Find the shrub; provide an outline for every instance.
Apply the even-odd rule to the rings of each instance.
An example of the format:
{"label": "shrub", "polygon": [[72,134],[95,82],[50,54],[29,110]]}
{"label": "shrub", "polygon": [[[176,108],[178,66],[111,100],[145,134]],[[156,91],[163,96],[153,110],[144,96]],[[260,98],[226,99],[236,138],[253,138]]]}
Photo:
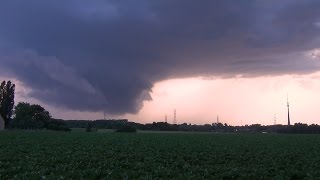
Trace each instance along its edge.
{"label": "shrub", "polygon": [[128,132],[133,133],[137,131],[135,127],[131,126],[124,126],[116,130],[116,132]]}
{"label": "shrub", "polygon": [[97,129],[95,128],[91,128],[93,127],[93,123],[91,122],[89,122],[86,127],[86,132],[97,132]]}

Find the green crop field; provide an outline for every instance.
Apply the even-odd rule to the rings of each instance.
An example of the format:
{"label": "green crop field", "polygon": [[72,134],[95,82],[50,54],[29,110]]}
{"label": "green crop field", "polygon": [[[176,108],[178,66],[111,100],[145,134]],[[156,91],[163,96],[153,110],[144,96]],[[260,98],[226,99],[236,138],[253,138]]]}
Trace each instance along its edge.
{"label": "green crop field", "polygon": [[173,179],[253,179],[303,179],[301,178],[312,179],[320,177],[320,135],[281,135],[259,134],[207,134],[185,133],[138,133],[134,134],[118,133],[53,132],[43,131],[26,132],[22,131],[6,131],[0,133],[0,179]]}

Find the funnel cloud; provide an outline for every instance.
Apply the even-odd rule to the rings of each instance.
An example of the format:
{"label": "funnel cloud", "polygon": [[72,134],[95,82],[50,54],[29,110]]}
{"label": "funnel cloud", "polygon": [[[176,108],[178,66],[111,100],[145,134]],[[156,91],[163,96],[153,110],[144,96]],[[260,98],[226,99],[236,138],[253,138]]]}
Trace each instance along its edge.
{"label": "funnel cloud", "polygon": [[30,88],[29,96],[51,105],[72,110],[105,111],[111,114],[138,113],[144,101],[151,100],[151,89],[155,83],[167,79],[202,76],[226,78],[238,76],[248,77],[269,76],[287,74],[308,74],[319,70],[318,53],[307,55],[313,50],[319,48],[320,22],[320,0],[285,0],[281,1],[271,0],[267,1],[253,0],[205,0],[201,1],[185,0],[146,0],[128,1],[100,0],[84,1],[72,0],[68,1],[58,0],[54,1],[32,0],[28,1],[12,0],[2,0],[0,4],[0,76],[9,76],[20,80],[25,86]]}

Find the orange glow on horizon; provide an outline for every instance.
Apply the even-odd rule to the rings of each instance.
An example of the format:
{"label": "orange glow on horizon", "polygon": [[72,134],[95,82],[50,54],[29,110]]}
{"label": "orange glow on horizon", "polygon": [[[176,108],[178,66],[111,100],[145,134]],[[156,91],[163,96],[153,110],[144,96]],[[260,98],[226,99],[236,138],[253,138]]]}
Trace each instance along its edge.
{"label": "orange glow on horizon", "polygon": [[234,125],[241,125],[258,123],[266,125],[274,123],[274,115],[276,115],[277,123],[285,125],[287,121],[286,94],[289,93],[289,97],[292,123],[301,122],[311,124],[320,122],[317,118],[318,107],[320,107],[320,72],[309,75],[287,75],[272,77],[274,76],[251,78],[244,78],[220,79],[207,80],[200,78],[172,79],[156,83],[153,89],[152,97],[153,101],[144,102],[144,106],[138,115],[127,115],[128,118],[142,123],[163,121],[166,114],[168,117],[168,122],[172,124],[173,116],[173,109],[177,108],[177,117],[178,123],[209,124],[215,122],[218,114],[220,122]]}
{"label": "orange glow on horizon", "polygon": [[[294,75],[270,76],[251,78],[244,78],[240,77],[225,79],[192,78],[174,79],[157,82],[153,87],[151,95],[153,100],[144,102],[144,106],[138,114],[130,114],[115,116],[109,116],[106,118],[127,118],[131,121],[135,121],[141,123],[148,123],[164,121],[167,114],[168,123],[173,123],[173,109],[177,110],[177,123],[208,124],[215,122],[218,114],[220,122],[235,125],[253,124],[257,123],[266,125],[274,123],[274,115],[276,115],[277,123],[282,124],[287,124],[286,94],[289,93],[291,120],[292,124],[299,122],[311,124],[320,124],[318,117],[318,113],[320,105],[320,71],[315,73],[307,75]],[[47,105],[25,95],[29,90],[23,87],[22,83],[18,82],[18,86],[16,94],[16,102],[24,101],[41,104],[56,118],[71,119],[103,119],[103,112],[90,112],[72,111]]]}

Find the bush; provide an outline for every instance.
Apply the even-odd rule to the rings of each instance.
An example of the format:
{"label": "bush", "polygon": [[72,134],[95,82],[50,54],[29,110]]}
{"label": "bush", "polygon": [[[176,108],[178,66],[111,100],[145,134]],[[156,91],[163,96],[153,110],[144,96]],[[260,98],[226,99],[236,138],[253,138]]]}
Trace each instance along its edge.
{"label": "bush", "polygon": [[71,131],[71,130],[66,124],[63,120],[53,119],[51,119],[46,125],[46,126],[48,130],[61,131]]}
{"label": "bush", "polygon": [[95,128],[93,128],[93,123],[91,122],[89,122],[86,127],[86,132],[97,132],[97,129]]}
{"label": "bush", "polygon": [[137,131],[135,127],[131,126],[124,126],[116,130],[116,132],[128,132],[133,133]]}
{"label": "bush", "polygon": [[52,123],[50,124],[49,124],[47,128],[48,130],[61,131],[71,131],[71,129],[65,125],[59,125]]}

